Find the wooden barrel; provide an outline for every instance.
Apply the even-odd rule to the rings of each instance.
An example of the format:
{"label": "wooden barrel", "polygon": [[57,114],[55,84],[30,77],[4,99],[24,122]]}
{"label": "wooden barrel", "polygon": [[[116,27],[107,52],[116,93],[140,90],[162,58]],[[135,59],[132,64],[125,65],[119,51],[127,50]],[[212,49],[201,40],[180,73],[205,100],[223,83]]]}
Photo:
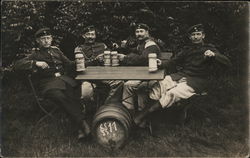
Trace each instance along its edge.
{"label": "wooden barrel", "polygon": [[128,139],[131,130],[132,120],[130,114],[126,108],[120,104],[108,104],[100,107],[96,113],[93,120],[92,127],[92,133],[96,141],[101,145],[108,148],[113,149],[117,149],[122,147]]}

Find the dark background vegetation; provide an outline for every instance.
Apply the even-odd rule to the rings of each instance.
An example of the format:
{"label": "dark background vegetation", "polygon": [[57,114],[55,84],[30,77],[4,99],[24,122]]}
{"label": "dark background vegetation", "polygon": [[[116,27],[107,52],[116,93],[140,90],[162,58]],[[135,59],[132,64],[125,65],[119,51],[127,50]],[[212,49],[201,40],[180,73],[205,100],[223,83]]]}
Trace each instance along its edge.
{"label": "dark background vegetation", "polygon": [[[2,152],[10,156],[68,156],[62,150],[68,151],[68,155],[77,156],[129,156],[181,156],[179,149],[183,149],[183,155],[194,156],[214,155],[215,156],[237,156],[246,154],[248,150],[246,146],[248,137],[247,132],[248,123],[247,90],[248,46],[249,42],[248,37],[248,2],[122,2],[118,1],[114,2],[91,2],[75,1],[71,2],[49,1],[6,1],[2,2],[1,29],[2,66],[1,70],[2,88],[1,86],[2,100],[2,137],[3,143],[2,148]],[[173,151],[171,145],[159,141],[166,139],[172,139],[172,142],[181,141],[174,136],[162,135],[163,138],[159,140],[158,144],[169,149],[162,151],[157,146],[157,139],[147,138],[142,134],[138,143],[152,143],[151,145],[141,146],[135,143],[133,145],[141,150],[142,152],[133,151],[133,149],[128,148],[113,155],[108,152],[95,152],[96,147],[92,143],[89,150],[83,150],[87,153],[80,152],[81,145],[72,149],[71,147],[61,146],[63,148],[56,148],[49,139],[47,143],[52,147],[45,147],[37,145],[38,140],[43,142],[44,138],[41,138],[35,134],[27,134],[27,130],[33,125],[36,114],[34,107],[35,102],[33,98],[27,83],[24,79],[24,75],[12,71],[12,65],[14,61],[27,55],[33,47],[36,47],[34,36],[35,31],[42,27],[50,27],[53,31],[55,35],[54,40],[54,45],[59,46],[66,56],[73,60],[73,51],[75,46],[82,42],[80,35],[83,27],[91,24],[95,25],[98,31],[98,41],[104,41],[110,48],[114,42],[119,44],[121,40],[128,38],[129,35],[133,34],[133,27],[136,22],[143,22],[150,26],[150,32],[153,37],[160,39],[166,44],[164,50],[176,53],[182,46],[188,42],[186,35],[186,29],[193,24],[201,23],[205,26],[206,34],[206,42],[215,44],[219,51],[230,58],[233,66],[227,71],[216,69],[211,81],[209,92],[214,101],[209,113],[214,115],[208,117],[210,121],[205,121],[204,125],[195,125],[197,122],[192,122],[185,127],[174,127],[172,132],[177,134],[184,142],[184,147],[178,146],[178,143],[174,145]],[[218,129],[220,133],[227,133],[225,137],[218,135],[219,146],[225,146],[225,148],[217,148],[213,149],[209,148],[209,143],[205,148],[199,149],[188,146],[194,141],[185,141],[185,139],[197,131],[197,126],[203,134],[194,135],[194,138],[202,137],[206,143],[215,133]],[[67,144],[69,140],[64,139],[60,142],[61,137],[65,138],[63,134],[55,142],[56,146]],[[51,136],[50,130],[43,133],[46,138]],[[51,150],[56,150],[56,152],[46,153],[46,149]],[[155,150],[155,154],[149,153],[150,149]],[[180,133],[181,128],[186,134]],[[84,147],[89,147],[85,143]],[[199,115],[196,119],[200,120]],[[154,146],[159,150],[153,149]],[[172,131],[166,131],[168,134]],[[27,144],[34,145],[32,147]]]}

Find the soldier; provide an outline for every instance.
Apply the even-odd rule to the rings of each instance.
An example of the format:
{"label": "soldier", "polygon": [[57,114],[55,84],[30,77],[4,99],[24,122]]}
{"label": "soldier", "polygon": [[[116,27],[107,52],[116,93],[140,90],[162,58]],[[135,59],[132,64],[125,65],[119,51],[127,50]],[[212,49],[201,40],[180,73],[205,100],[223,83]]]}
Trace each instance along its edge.
{"label": "soldier", "polygon": [[[80,45],[75,48],[75,53],[79,53],[79,51],[84,55],[85,61],[85,66],[102,66],[103,64],[103,54],[107,47],[104,43],[98,42],[96,42],[96,31],[95,26],[91,25],[86,27],[83,29],[83,33],[82,37],[85,39],[85,43]],[[122,83],[121,81],[107,80],[106,81],[96,82],[83,82],[82,87],[82,94],[81,98],[85,100],[86,101],[88,100],[93,101],[93,88],[97,86],[107,86],[112,90],[110,90],[108,98],[106,100],[107,103],[109,99],[111,99],[115,92],[117,92],[117,87],[121,87],[119,85],[123,84]]]}
{"label": "soldier", "polygon": [[[138,41],[138,44],[135,50],[126,55],[122,54],[118,54],[121,61],[121,64],[129,66],[148,66],[148,54],[151,53],[156,53],[158,56],[160,52],[160,49],[158,45],[152,39],[149,34],[149,27],[145,24],[140,23],[136,26],[135,30],[135,34]],[[132,80],[125,83],[124,82],[123,93],[123,105],[130,111],[133,116],[134,114],[136,109],[135,108],[135,97],[132,97],[135,92],[138,88],[142,81],[138,80],[136,81]],[[137,94],[138,98],[138,110],[141,110],[144,106],[145,99],[146,99],[142,92],[141,94]]]}
{"label": "soldier", "polygon": [[57,105],[62,108],[68,113],[69,113],[72,118],[78,125],[80,127],[78,131],[78,138],[80,139],[84,138],[90,134],[90,128],[85,119],[85,117],[82,111],[80,103],[80,99],[72,95],[74,93],[74,89],[77,85],[76,81],[67,75],[65,69],[67,68],[71,68],[75,67],[75,62],[71,61],[62,53],[60,49],[54,46],[51,46],[53,38],[51,32],[50,28],[43,28],[38,30],[35,34],[36,41],[39,45],[39,48],[33,49],[32,53],[28,56],[16,62],[15,65],[16,70],[30,70],[36,73],[33,75],[38,83],[38,88],[44,96],[52,101]]}
{"label": "soldier", "polygon": [[146,115],[161,108],[167,108],[171,106],[175,103],[182,99],[187,99],[195,94],[204,91],[205,86],[208,82],[208,78],[210,73],[211,66],[216,62],[229,67],[231,63],[227,57],[219,53],[215,46],[211,44],[204,43],[205,34],[204,29],[202,24],[198,24],[193,26],[188,29],[188,34],[191,44],[187,46],[185,46],[181,52],[177,53],[177,55],[169,61],[161,64],[161,68],[166,68],[171,65],[181,66],[181,68],[175,73],[165,76],[164,80],[160,81],[156,84],[153,85],[152,90],[149,95],[152,100],[154,100],[150,107],[147,108],[137,115],[134,120],[136,124],[140,124],[140,123]]}
{"label": "soldier", "polygon": [[96,31],[94,26],[92,24],[91,26],[85,27],[83,30],[83,32],[82,37],[83,37],[85,41],[84,44],[82,44],[78,46],[75,48],[75,52],[77,52],[79,49],[84,54],[85,60],[85,65],[88,66],[100,66],[103,64],[101,59],[100,61],[99,59],[101,58],[104,51],[105,49],[106,51],[107,47],[104,43],[100,42],[96,42]]}

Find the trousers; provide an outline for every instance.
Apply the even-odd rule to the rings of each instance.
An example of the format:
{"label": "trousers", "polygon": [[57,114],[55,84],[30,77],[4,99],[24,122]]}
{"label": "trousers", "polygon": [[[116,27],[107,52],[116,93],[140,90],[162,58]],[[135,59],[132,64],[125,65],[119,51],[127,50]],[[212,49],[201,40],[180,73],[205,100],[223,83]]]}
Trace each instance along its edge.
{"label": "trousers", "polygon": [[117,80],[103,80],[105,81],[98,82],[94,83],[96,82],[90,82],[86,81],[82,83],[81,88],[81,99],[88,100],[92,100],[93,102],[94,98],[94,88],[98,87],[102,87],[102,85],[105,85],[109,87],[110,89],[108,98],[109,97],[113,96],[113,95],[117,90],[117,86],[123,84],[123,81]]}
{"label": "trousers", "polygon": [[59,108],[63,108],[71,117],[74,121],[80,125],[83,120],[85,120],[85,116],[83,112],[83,108],[81,107],[80,100],[78,96],[73,94],[76,94],[73,88],[68,85],[66,89],[65,90],[57,89],[52,89],[48,90],[45,94],[45,97],[49,99],[56,104]]}
{"label": "trousers", "polygon": [[126,108],[130,110],[134,110],[136,109],[135,104],[137,100],[138,105],[137,110],[142,111],[140,110],[144,109],[146,104],[144,103],[147,101],[148,95],[146,92],[141,91],[139,92],[137,91],[139,87],[142,82],[143,81],[137,80],[130,80],[126,82],[125,81],[123,88],[123,99],[122,103]]}
{"label": "trousers", "polygon": [[158,100],[163,108],[166,108],[171,106],[175,103],[182,99],[186,99],[189,98],[195,94],[196,94],[194,89],[188,85],[186,81],[180,81],[183,79],[180,79],[178,83],[178,81],[173,81],[171,77],[169,76],[165,76],[165,78],[154,85],[150,93],[149,92],[149,97],[154,100]]}

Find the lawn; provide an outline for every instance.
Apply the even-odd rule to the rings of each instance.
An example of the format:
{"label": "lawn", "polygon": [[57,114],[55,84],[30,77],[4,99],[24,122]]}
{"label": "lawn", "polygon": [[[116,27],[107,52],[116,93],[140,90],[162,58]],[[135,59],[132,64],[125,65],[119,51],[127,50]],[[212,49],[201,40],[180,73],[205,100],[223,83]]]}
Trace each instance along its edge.
{"label": "lawn", "polygon": [[248,143],[248,108],[246,103],[237,96],[231,98],[211,95],[195,102],[188,112],[189,117],[185,124],[181,124],[177,123],[178,113],[176,109],[172,108],[156,113],[153,122],[154,136],[150,135],[147,129],[135,129],[133,130],[127,143],[123,148],[114,151],[102,147],[92,140],[88,140],[84,142],[79,142],[76,138],[76,130],[74,124],[72,124],[65,113],[59,111],[54,114],[55,118],[50,117],[38,123],[39,119],[43,114],[36,104],[28,88],[23,88],[19,83],[9,89],[7,85],[3,94],[2,125],[2,155],[8,157],[97,157],[101,156],[108,157],[181,157],[243,157],[247,156],[249,151]]}

